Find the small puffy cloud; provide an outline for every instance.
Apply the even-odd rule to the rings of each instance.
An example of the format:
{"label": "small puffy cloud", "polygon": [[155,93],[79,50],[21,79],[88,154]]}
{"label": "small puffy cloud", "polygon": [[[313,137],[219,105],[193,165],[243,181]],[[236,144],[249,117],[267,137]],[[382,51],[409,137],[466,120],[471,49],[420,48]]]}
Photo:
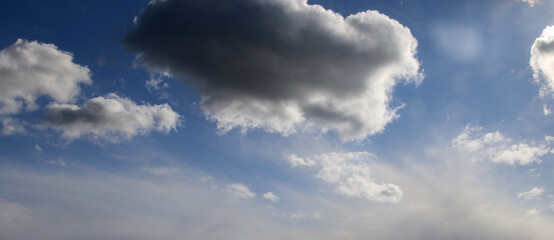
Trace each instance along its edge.
{"label": "small puffy cloud", "polygon": [[169,177],[174,175],[180,173],[180,170],[176,168],[172,167],[143,167],[142,169],[143,171],[154,175],[163,176]]}
{"label": "small puffy cloud", "polygon": [[340,153],[332,152],[323,154],[313,157],[318,164],[308,165],[319,169],[316,177],[329,183],[336,185],[336,192],[347,197],[351,197],[364,198],[371,201],[396,203],[402,198],[403,194],[399,186],[389,183],[379,183],[374,180],[370,172],[370,168],[365,162],[376,157],[368,152],[358,152]]}
{"label": "small puffy cloud", "polygon": [[16,114],[23,110],[33,110],[37,108],[36,101],[40,96],[47,96],[55,101],[59,103],[65,103],[72,102],[79,93],[80,89],[79,84],[91,84],[89,68],[73,63],[73,58],[72,54],[58,49],[55,45],[36,42],[18,39],[15,43],[0,51],[0,114]]}
{"label": "small puffy cloud", "polygon": [[286,156],[286,158],[292,167],[303,166],[315,166],[316,164],[317,163],[313,160],[308,158],[301,158],[294,154],[289,154],[291,155]]}
{"label": "small puffy cloud", "polygon": [[248,199],[254,198],[257,195],[251,191],[246,185],[238,183],[233,183],[235,184],[231,184],[227,185],[226,190],[234,196],[239,198]]}
{"label": "small puffy cloud", "polygon": [[216,122],[221,133],[237,128],[243,131],[253,128],[257,128],[286,135],[308,126],[323,131],[336,130],[344,140],[360,139],[383,131],[386,125],[396,118],[399,107],[391,107],[393,88],[401,81],[421,82],[420,64],[416,58],[417,42],[409,30],[398,22],[376,11],[360,12],[346,17],[317,5],[308,4],[307,0],[244,0],[228,3],[212,0],[196,1],[167,0],[150,2],[135,19],[135,26],[124,39],[126,49],[137,54],[137,61],[154,71],[176,74],[197,85],[202,94],[201,109],[208,118]]}
{"label": "small puffy cloud", "polygon": [[532,142],[528,143],[514,143],[511,139],[504,136],[499,132],[483,133],[481,127],[474,127],[466,126],[464,130],[457,137],[451,141],[451,146],[456,149],[464,153],[467,153],[472,161],[478,161],[488,159],[494,162],[512,164],[526,165],[534,162],[541,163],[541,157],[551,152],[547,141],[539,143]]}
{"label": "small puffy cloud", "polygon": [[263,198],[273,202],[277,202],[279,201],[279,197],[275,194],[271,192],[268,192],[263,194]]}
{"label": "small puffy cloud", "polygon": [[166,134],[173,130],[175,130],[180,123],[180,115],[172,110],[168,104],[154,105],[139,105],[129,99],[112,93],[102,97],[102,96],[90,99],[84,103],[82,107],[75,105],[54,103],[47,106],[44,125],[51,128],[61,131],[64,138],[72,139],[85,135],[89,135],[95,138],[103,138],[112,141],[117,141],[130,138],[136,135],[145,135],[154,130]]}
{"label": "small puffy cloud", "polygon": [[537,38],[531,48],[531,53],[530,64],[534,72],[534,77],[536,81],[541,85],[541,96],[551,93],[554,89],[554,26],[547,26],[543,31],[540,37]]}
{"label": "small puffy cloud", "polygon": [[542,187],[534,187],[534,188],[526,192],[518,193],[517,196],[519,199],[523,199],[530,200],[534,199],[540,196],[544,193],[544,188]]}

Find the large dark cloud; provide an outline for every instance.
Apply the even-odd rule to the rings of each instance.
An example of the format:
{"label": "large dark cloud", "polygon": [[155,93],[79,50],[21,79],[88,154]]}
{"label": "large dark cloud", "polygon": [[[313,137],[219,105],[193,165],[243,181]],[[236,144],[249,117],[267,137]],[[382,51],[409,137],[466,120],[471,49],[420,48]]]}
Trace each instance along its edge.
{"label": "large dark cloud", "polygon": [[417,44],[409,30],[394,20],[375,11],[363,12],[345,17],[316,5],[310,5],[304,0],[166,0],[162,1],[151,1],[135,19],[136,26],[125,36],[124,45],[130,51],[138,54],[138,60],[154,71],[166,71],[180,75],[198,85],[203,95],[202,108],[206,115],[217,122],[220,130],[227,131],[238,126],[244,130],[255,127],[286,134],[294,132],[300,125],[313,125],[324,131],[335,129],[346,139],[362,138],[383,130],[384,126],[396,117],[395,109],[389,107],[392,89],[400,78],[420,80],[419,64],[415,56]]}

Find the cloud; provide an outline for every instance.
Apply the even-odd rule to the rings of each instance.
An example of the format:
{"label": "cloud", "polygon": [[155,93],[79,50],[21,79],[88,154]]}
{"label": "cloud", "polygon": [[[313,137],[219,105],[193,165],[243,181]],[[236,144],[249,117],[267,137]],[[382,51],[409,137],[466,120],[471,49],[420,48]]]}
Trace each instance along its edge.
{"label": "cloud", "polygon": [[538,2],[540,1],[538,0],[519,0],[519,1],[528,3],[530,7],[532,7]]}
{"label": "cloud", "polygon": [[37,154],[38,155],[42,153],[43,149],[37,144],[36,143],[33,149],[33,153]]}
{"label": "cloud", "polygon": [[2,130],[0,131],[0,135],[5,135],[7,136],[17,134],[24,134],[28,131],[26,131],[24,126],[24,122],[21,121],[17,119],[9,117],[0,117],[0,122],[2,125]]}
{"label": "cloud", "polygon": [[534,187],[534,188],[526,192],[518,193],[517,196],[518,198],[523,199],[530,200],[534,199],[538,197],[544,193],[544,188],[542,187]]}
{"label": "cloud", "polygon": [[151,78],[151,79],[145,82],[145,87],[150,90],[161,90],[169,87],[170,86],[166,83],[163,83],[163,79],[161,78]]}
{"label": "cloud", "polygon": [[0,114],[16,114],[23,110],[33,110],[37,109],[36,100],[42,96],[46,96],[59,103],[66,103],[74,101],[75,96],[79,95],[80,89],[79,84],[91,84],[90,73],[88,68],[74,63],[72,54],[58,49],[56,45],[18,39],[15,43],[5,48],[0,51]]}
{"label": "cloud", "polygon": [[309,167],[317,165],[315,164],[317,163],[313,160],[308,158],[301,158],[294,154],[289,154],[291,155],[286,156],[286,158],[292,167],[303,166],[309,166]]}
{"label": "cloud", "polygon": [[[332,152],[323,154],[313,157],[317,163],[318,172],[316,177],[328,183],[336,185],[336,192],[342,195],[353,198],[364,198],[371,201],[396,203],[401,200],[403,194],[399,186],[389,183],[377,183],[372,177],[369,166],[364,162],[368,160],[376,157],[368,152],[358,152],[340,153]],[[298,166],[317,166],[315,165],[295,165]]]}
{"label": "cloud", "polygon": [[180,179],[139,177],[116,174],[87,167],[85,172],[71,173],[69,169],[60,169],[55,173],[46,173],[44,169],[28,170],[1,168],[0,173],[0,181],[3,185],[0,189],[0,239],[41,239],[46,240],[69,239],[134,239],[138,240],[169,239],[275,239],[293,239],[297,237],[304,239],[318,239],[309,235],[306,231],[293,226],[283,226],[251,208],[259,208],[263,209],[264,205],[251,201],[246,202],[239,199],[226,197],[226,193],[205,188],[198,183],[185,176]]}
{"label": "cloud", "polygon": [[152,130],[168,134],[171,130],[175,130],[180,123],[180,115],[172,110],[170,106],[166,104],[156,105],[144,104],[146,105],[139,105],[127,98],[111,93],[102,98],[102,96],[90,99],[85,102],[82,107],[76,105],[52,103],[45,108],[46,114],[44,121],[44,126],[52,128],[61,131],[64,138],[71,139],[77,138],[84,135],[89,135],[95,138],[103,138],[115,142],[123,139],[127,139],[137,135],[144,135],[149,134]]}
{"label": "cloud", "polygon": [[454,60],[468,62],[477,59],[482,52],[483,44],[482,38],[478,26],[473,26],[451,23],[447,23],[443,22],[433,25],[432,30],[433,36],[437,44],[436,45],[443,53]]}
{"label": "cloud", "polygon": [[[439,163],[419,159],[411,166],[394,162],[403,166],[387,170],[373,163],[372,167],[402,185],[405,193],[401,202],[397,204],[378,204],[314,193],[296,184],[279,187],[287,204],[277,204],[268,210],[266,199],[259,198],[246,201],[240,198],[229,197],[229,193],[202,183],[200,178],[205,175],[196,169],[179,168],[188,173],[176,178],[161,178],[142,174],[142,170],[133,167],[122,171],[101,170],[91,166],[82,166],[79,161],[71,162],[72,168],[60,168],[55,171],[44,171],[44,166],[36,166],[32,169],[21,169],[10,164],[0,167],[0,239],[37,239],[46,240],[69,239],[134,239],[138,240],[165,239],[221,239],[363,239],[369,235],[373,239],[412,239],[416,240],[441,239],[498,239],[521,240],[525,239],[550,240],[554,234],[551,215],[545,212],[539,212],[534,216],[525,216],[527,207],[512,203],[512,196],[498,195],[511,184],[501,183],[498,187],[486,185],[492,183],[474,175],[482,168],[462,161],[448,149],[440,156],[445,162]],[[507,177],[510,181],[521,175]],[[147,153],[151,149],[140,149]]]}
{"label": "cloud", "polygon": [[273,202],[277,202],[279,201],[279,197],[273,193],[272,192],[268,192],[263,194],[263,198],[269,200]]}
{"label": "cloud", "polygon": [[52,160],[47,162],[48,164],[64,167],[67,165],[67,162],[61,157],[56,160]]}
{"label": "cloud", "polygon": [[501,163],[525,165],[535,162],[540,163],[541,161],[540,157],[550,153],[551,148],[547,145],[548,141],[538,143],[534,142],[526,143],[515,143],[509,138],[505,137],[499,132],[482,133],[482,127],[474,127],[466,126],[464,130],[454,139],[451,142],[451,147],[467,154],[472,161],[478,161],[486,159],[496,162]]}
{"label": "cloud", "polygon": [[233,183],[235,184],[231,184],[227,185],[226,190],[234,196],[239,198],[248,199],[254,198],[257,195],[251,191],[246,185],[238,183]]}
{"label": "cloud", "polygon": [[417,42],[408,29],[396,21],[376,11],[366,11],[345,17],[316,5],[309,5],[306,0],[248,0],[224,2],[214,0],[196,1],[164,0],[150,2],[135,19],[135,28],[129,31],[124,40],[126,49],[137,54],[137,60],[154,71],[176,74],[197,85],[202,95],[201,108],[206,116],[217,123],[218,129],[223,133],[235,128],[245,131],[252,128],[258,128],[287,135],[308,126],[323,131],[336,130],[344,140],[360,139],[383,131],[386,125],[396,118],[398,107],[390,107],[393,89],[401,80],[417,82],[421,81],[420,65],[416,57]]}
{"label": "cloud", "polygon": [[161,176],[167,176],[167,177],[180,173],[180,171],[178,168],[170,167],[143,167],[142,170],[151,174]]}
{"label": "cloud", "polygon": [[534,77],[537,83],[541,84],[541,96],[551,93],[554,89],[554,26],[547,26],[543,31],[540,37],[537,38],[531,48],[531,53],[530,64],[534,72]]}
{"label": "cloud", "polygon": [[148,90],[150,92],[157,93],[155,94],[159,95],[159,99],[169,99],[172,95],[166,90],[170,87],[168,83],[164,81],[165,79],[163,78],[167,78],[172,77],[169,73],[162,73],[163,74],[158,74],[158,76],[154,76],[156,75],[152,74],[151,78],[145,82],[145,86]]}

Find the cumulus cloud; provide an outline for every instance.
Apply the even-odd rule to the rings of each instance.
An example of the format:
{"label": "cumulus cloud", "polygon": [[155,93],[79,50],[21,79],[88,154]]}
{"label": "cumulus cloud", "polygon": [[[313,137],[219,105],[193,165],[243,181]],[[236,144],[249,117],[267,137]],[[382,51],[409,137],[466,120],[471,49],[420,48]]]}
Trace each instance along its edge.
{"label": "cumulus cloud", "polygon": [[551,93],[554,89],[554,26],[547,26],[543,31],[540,37],[537,38],[531,48],[531,53],[530,64],[534,72],[534,77],[536,81],[541,85],[541,96]]}
{"label": "cumulus cloud", "polygon": [[517,196],[518,198],[523,199],[530,200],[534,199],[538,197],[544,193],[544,188],[542,187],[534,187],[534,188],[526,192],[518,193]]}
{"label": "cumulus cloud", "polygon": [[359,139],[383,131],[386,125],[397,117],[398,107],[390,107],[394,86],[402,80],[419,82],[422,78],[419,61],[415,58],[417,43],[409,29],[392,19],[376,11],[366,11],[345,17],[316,5],[309,5],[306,0],[246,0],[227,2],[214,0],[194,1],[167,0],[150,2],[135,19],[136,27],[127,34],[124,41],[125,49],[138,54],[137,60],[152,70],[177,74],[198,85],[202,95],[201,108],[208,118],[217,122],[218,129],[223,132],[236,128],[246,131],[251,128],[258,128],[287,135],[307,126],[311,126],[322,131],[336,130],[345,140]]}
{"label": "cumulus cloud", "polygon": [[496,130],[496,132],[484,133],[482,131],[482,127],[476,127],[466,126],[464,130],[454,139],[451,142],[451,146],[456,149],[468,154],[472,161],[478,161],[486,159],[490,160],[494,162],[505,163],[512,165],[516,164],[525,165],[535,162],[540,163],[541,161],[540,157],[550,153],[551,148],[547,145],[548,141],[538,143],[534,142],[526,143],[515,143],[511,139],[506,137]]}
{"label": "cumulus cloud", "polygon": [[336,192],[342,195],[349,197],[364,198],[371,201],[384,202],[390,202],[395,203],[401,200],[403,193],[398,185],[387,183],[377,183],[371,175],[370,167],[364,162],[376,156],[366,152],[358,152],[340,153],[332,152],[323,154],[313,157],[315,165],[295,165],[298,166],[316,166],[319,170],[316,177],[329,183],[336,185]]}
{"label": "cumulus cloud", "polygon": [[268,192],[263,194],[263,198],[269,200],[273,202],[277,202],[279,201],[279,197],[275,194],[271,192]]}
{"label": "cumulus cloud", "polygon": [[136,135],[144,135],[149,133],[153,130],[167,134],[172,130],[175,130],[180,123],[180,115],[172,110],[170,106],[166,104],[156,105],[139,105],[129,99],[112,93],[102,97],[102,96],[90,99],[85,102],[82,107],[75,105],[54,103],[47,106],[44,125],[51,128],[61,131],[64,138],[70,139],[77,138],[84,135],[89,135],[95,138],[103,138],[112,141],[117,141],[130,138]]}
{"label": "cumulus cloud", "polygon": [[36,100],[42,96],[46,96],[59,103],[67,103],[73,101],[80,91],[79,84],[91,84],[90,73],[88,68],[74,63],[72,54],[58,49],[55,45],[19,39],[14,43],[0,51],[0,114],[16,114],[23,110],[33,110],[37,108],[36,104]]}
{"label": "cumulus cloud", "polygon": [[254,198],[257,195],[251,191],[246,185],[238,183],[233,183],[235,184],[231,184],[227,185],[226,190],[234,196],[239,198],[248,199]]}

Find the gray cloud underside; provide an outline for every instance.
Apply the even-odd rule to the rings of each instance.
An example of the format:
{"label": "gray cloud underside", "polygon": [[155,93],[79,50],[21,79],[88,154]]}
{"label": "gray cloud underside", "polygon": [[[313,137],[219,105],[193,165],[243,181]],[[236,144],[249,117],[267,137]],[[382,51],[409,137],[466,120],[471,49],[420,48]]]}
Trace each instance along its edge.
{"label": "gray cloud underside", "polygon": [[338,14],[316,5],[310,5],[304,0],[279,0],[275,1],[247,0],[222,1],[217,0],[189,1],[168,0],[164,1],[152,1],[136,18],[136,27],[129,32],[124,41],[127,49],[138,54],[138,60],[154,71],[168,71],[183,76],[200,87],[203,96],[202,109],[209,118],[218,122],[218,128],[225,132],[235,128],[262,128],[267,131],[287,134],[295,132],[299,125],[314,125],[324,131],[336,129],[344,139],[358,139],[382,131],[386,125],[396,117],[396,110],[389,107],[392,89],[401,78],[420,80],[419,63],[415,57],[417,43],[408,29],[390,18],[375,11],[362,12],[345,18]]}
{"label": "gray cloud underside", "polygon": [[44,121],[44,125],[62,132],[63,137],[71,139],[79,137],[83,135],[90,135],[96,138],[104,138],[113,141],[130,138],[136,135],[142,135],[147,134],[153,130],[168,134],[170,130],[175,130],[180,123],[180,115],[172,110],[170,106],[166,104],[158,105],[139,105],[129,99],[113,94],[109,94],[104,97],[98,97],[90,99],[84,103],[82,107],[68,104],[50,104],[46,109],[46,115]]}

